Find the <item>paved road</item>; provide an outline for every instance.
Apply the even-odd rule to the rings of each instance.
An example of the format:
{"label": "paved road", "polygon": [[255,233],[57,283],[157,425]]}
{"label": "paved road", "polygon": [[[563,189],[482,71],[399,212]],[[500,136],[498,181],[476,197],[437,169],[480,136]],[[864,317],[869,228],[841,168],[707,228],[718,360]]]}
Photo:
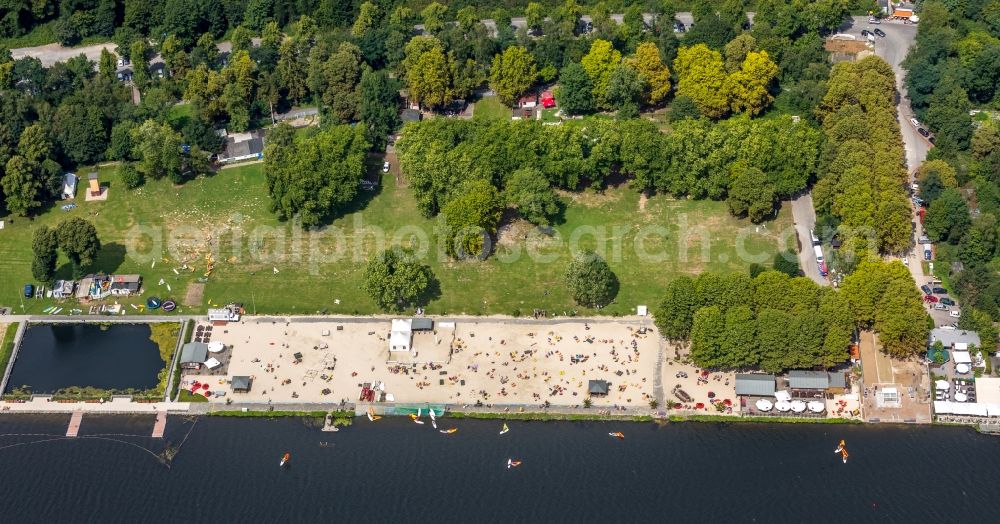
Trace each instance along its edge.
{"label": "paved road", "polygon": [[[48,68],[58,62],[63,62],[80,54],[86,55],[88,59],[98,64],[102,49],[107,49],[114,54],[117,46],[113,41],[86,46],[76,47],[64,47],[57,43],[48,44],[40,46],[11,49],[12,56],[15,60],[26,57],[38,58],[44,67]],[[227,54],[231,51],[232,45],[230,41],[224,41],[217,44],[218,51],[223,54]],[[155,54],[150,61],[150,65],[163,61],[159,54]],[[253,46],[260,46],[261,38],[252,38]],[[125,69],[128,67],[120,67],[119,70]]]}
{"label": "paved road", "polygon": [[810,230],[814,228],[816,219],[812,198],[808,191],[791,200],[793,220],[798,239],[798,255],[799,265],[804,274],[819,285],[829,285],[829,281],[820,274],[818,265],[811,242]]}

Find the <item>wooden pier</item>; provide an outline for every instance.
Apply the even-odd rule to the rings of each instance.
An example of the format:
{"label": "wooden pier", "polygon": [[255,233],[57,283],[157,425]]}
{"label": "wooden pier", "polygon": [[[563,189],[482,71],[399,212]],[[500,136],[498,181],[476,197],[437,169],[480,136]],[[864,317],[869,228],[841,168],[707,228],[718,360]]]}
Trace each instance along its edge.
{"label": "wooden pier", "polygon": [[82,421],[83,415],[83,411],[76,411],[72,413],[72,414],[66,434],[66,437],[70,437],[74,438],[78,436],[79,431]]}
{"label": "wooden pier", "polygon": [[155,422],[152,434],[152,438],[163,438],[167,421],[167,412],[161,411],[157,413],[156,423]]}

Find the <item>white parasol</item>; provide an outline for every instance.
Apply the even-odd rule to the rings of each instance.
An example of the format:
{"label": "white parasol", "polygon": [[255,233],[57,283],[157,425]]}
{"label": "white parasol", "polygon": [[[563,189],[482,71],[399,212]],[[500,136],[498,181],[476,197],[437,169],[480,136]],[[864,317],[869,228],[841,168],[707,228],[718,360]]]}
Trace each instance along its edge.
{"label": "white parasol", "polygon": [[775,409],[781,412],[788,412],[791,408],[791,403],[786,400],[780,400],[774,404]]}
{"label": "white parasol", "polygon": [[956,402],[966,402],[968,399],[967,395],[964,393],[955,393],[954,397]]}
{"label": "white parasol", "polygon": [[208,351],[212,353],[218,353],[224,350],[224,343],[217,341],[212,341],[207,346]]}
{"label": "white parasol", "polygon": [[771,410],[773,406],[772,402],[766,399],[758,399],[755,404],[758,410],[766,412]]}
{"label": "white parasol", "polygon": [[786,402],[791,400],[791,396],[789,392],[785,390],[780,390],[775,392],[774,396],[775,396],[776,400],[781,401],[786,401]]}
{"label": "white parasol", "polygon": [[946,391],[950,389],[950,383],[946,380],[937,380],[935,383],[936,389]]}
{"label": "white parasol", "polygon": [[796,400],[791,402],[791,410],[796,413],[803,413],[806,409],[806,403],[801,400]]}
{"label": "white parasol", "polygon": [[208,359],[205,363],[206,367],[210,369],[214,369],[220,366],[221,362],[213,357]]}
{"label": "white parasol", "polygon": [[808,409],[812,412],[817,413],[822,413],[825,409],[825,403],[818,401],[810,401],[807,405]]}
{"label": "white parasol", "polygon": [[955,368],[957,373],[962,374],[966,374],[970,372],[971,368],[969,364],[961,363],[960,364],[956,364]]}

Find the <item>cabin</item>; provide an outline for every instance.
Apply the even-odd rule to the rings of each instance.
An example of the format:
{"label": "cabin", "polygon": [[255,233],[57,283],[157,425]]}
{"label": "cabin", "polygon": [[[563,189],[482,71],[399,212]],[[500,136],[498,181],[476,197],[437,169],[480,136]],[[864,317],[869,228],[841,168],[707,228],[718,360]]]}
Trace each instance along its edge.
{"label": "cabin", "polygon": [[251,389],[252,383],[252,377],[248,376],[233,376],[230,382],[231,388],[234,393],[249,393]]}
{"label": "cabin", "polygon": [[434,321],[429,318],[413,318],[409,320],[410,324],[411,330],[415,332],[420,331],[432,331],[434,327]]}
{"label": "cabin", "polygon": [[412,319],[393,319],[391,322],[391,329],[389,339],[389,352],[410,352],[412,348],[412,336],[413,332],[412,323]]}
{"label": "cabin", "polygon": [[141,275],[111,275],[110,280],[109,294],[116,296],[131,296],[139,293],[141,287],[142,279]]}
{"label": "cabin", "polygon": [[74,297],[76,282],[72,280],[56,280],[52,288],[52,294],[53,298],[65,299]]}
{"label": "cabin", "polygon": [[198,370],[202,368],[208,357],[208,345],[202,342],[190,342],[183,345],[181,353],[180,362],[182,369],[191,369]]}
{"label": "cabin", "polygon": [[263,154],[265,143],[265,130],[254,130],[249,132],[228,134],[225,140],[224,151],[217,156],[218,163],[232,163],[251,160],[259,160],[263,158]]}
{"label": "cabin", "polygon": [[67,200],[74,200],[79,178],[73,173],[66,173],[64,176],[64,180],[62,194],[62,199]]}
{"label": "cabin", "polygon": [[230,322],[238,322],[244,312],[242,304],[236,303],[231,303],[222,308],[208,309],[207,314],[208,320],[214,324],[224,324]]}
{"label": "cabin", "polygon": [[776,380],[774,374],[737,374],[735,377],[735,391],[737,396],[749,396],[770,397],[774,396]]}
{"label": "cabin", "polygon": [[588,385],[588,394],[592,396],[607,396],[609,391],[609,385],[608,381],[604,380],[589,380]]}

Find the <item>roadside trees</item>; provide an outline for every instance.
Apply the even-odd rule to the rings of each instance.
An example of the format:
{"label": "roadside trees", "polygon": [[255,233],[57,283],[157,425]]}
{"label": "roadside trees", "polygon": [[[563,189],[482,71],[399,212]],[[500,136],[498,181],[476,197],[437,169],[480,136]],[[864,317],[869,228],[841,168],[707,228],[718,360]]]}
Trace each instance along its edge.
{"label": "roadside trees", "polygon": [[496,93],[501,102],[511,107],[535,82],[537,75],[537,70],[532,56],[524,47],[512,46],[494,57],[490,74],[490,86]]}

